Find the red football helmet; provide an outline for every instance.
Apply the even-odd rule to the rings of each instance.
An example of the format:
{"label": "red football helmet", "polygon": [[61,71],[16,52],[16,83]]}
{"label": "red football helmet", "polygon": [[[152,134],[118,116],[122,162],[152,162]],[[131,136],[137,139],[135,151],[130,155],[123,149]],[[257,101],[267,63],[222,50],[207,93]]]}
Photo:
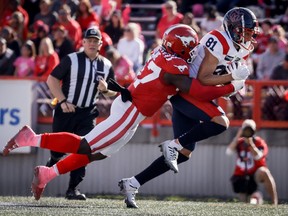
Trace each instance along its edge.
{"label": "red football helmet", "polygon": [[190,26],[183,24],[175,24],[177,25],[173,25],[166,30],[163,36],[162,41],[162,45],[169,53],[174,54],[182,58],[189,63],[191,63],[192,62],[194,58],[194,54],[193,49],[198,45],[199,41],[197,34]]}

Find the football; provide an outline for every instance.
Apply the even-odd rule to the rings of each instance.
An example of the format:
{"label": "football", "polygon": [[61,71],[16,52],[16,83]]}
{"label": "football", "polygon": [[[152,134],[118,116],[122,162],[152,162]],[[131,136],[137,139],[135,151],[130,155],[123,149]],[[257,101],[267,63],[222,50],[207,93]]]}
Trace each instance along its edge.
{"label": "football", "polygon": [[228,74],[228,72],[226,68],[226,65],[220,65],[218,66],[217,66],[216,70],[212,73],[215,75],[223,75]]}

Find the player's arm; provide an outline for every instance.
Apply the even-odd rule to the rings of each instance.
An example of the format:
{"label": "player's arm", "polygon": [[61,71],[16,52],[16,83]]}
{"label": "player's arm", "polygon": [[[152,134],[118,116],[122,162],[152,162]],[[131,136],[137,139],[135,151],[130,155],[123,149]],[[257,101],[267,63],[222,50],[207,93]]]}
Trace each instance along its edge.
{"label": "player's arm", "polygon": [[231,74],[227,74],[219,76],[217,75],[213,75],[213,73],[216,69],[217,66],[219,62],[217,58],[211,54],[208,48],[204,47],[205,52],[205,56],[200,66],[197,79],[204,85],[216,85],[228,83],[232,81],[233,79],[232,75]]}
{"label": "player's arm", "polygon": [[205,86],[200,83],[197,79],[189,78],[187,75],[179,74],[164,73],[163,77],[163,81],[168,85],[173,85],[181,91],[181,92],[186,93],[192,96],[196,99],[202,101],[210,101],[225,95],[232,93],[235,89],[233,85],[231,84],[226,85],[222,86]]}

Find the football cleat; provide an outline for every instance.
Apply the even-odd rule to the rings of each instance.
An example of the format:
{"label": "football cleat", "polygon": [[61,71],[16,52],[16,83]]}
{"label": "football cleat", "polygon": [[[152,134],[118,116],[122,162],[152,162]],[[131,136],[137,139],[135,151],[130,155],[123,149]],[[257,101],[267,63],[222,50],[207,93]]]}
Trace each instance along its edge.
{"label": "football cleat", "polygon": [[45,166],[36,166],[34,170],[34,175],[31,187],[33,195],[36,201],[40,199],[43,192],[47,184],[50,180],[49,176],[50,172],[50,168]]}
{"label": "football cleat", "polygon": [[36,139],[34,139],[36,134],[35,133],[29,126],[25,125],[22,129],[20,129],[18,133],[12,138],[9,140],[3,150],[3,156],[7,156],[12,150],[18,148],[18,147],[31,146],[30,142],[36,142]]}
{"label": "football cleat", "polygon": [[69,189],[67,190],[65,198],[69,200],[86,200],[86,198],[85,194],[82,194],[79,189],[73,188],[75,189]]}
{"label": "football cleat", "polygon": [[127,208],[138,208],[138,207],[135,200],[136,194],[137,192],[138,194],[138,188],[132,185],[130,181],[130,178],[124,178],[119,181],[118,185],[120,188],[120,192],[121,192],[126,196],[124,201],[125,201]]}
{"label": "football cleat", "polygon": [[178,165],[177,161],[178,157],[179,154],[177,149],[175,146],[176,142],[175,144],[174,140],[167,140],[159,145],[160,149],[161,153],[162,152],[165,159],[165,162],[171,170],[172,170],[176,173],[178,173]]}

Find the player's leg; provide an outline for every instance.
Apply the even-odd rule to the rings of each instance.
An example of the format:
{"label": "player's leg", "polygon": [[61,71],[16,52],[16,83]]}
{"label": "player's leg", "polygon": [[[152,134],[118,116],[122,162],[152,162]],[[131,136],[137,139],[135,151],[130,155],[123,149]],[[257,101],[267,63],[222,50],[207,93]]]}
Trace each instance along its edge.
{"label": "player's leg", "polygon": [[[249,198],[248,189],[249,186],[251,189],[251,185],[249,185],[249,181],[247,180],[245,175],[240,175],[242,176],[237,175],[233,175],[230,180],[232,185],[233,190],[237,195],[238,199],[242,202],[248,202]],[[257,187],[256,188],[257,190]]]}
{"label": "player's leg", "polygon": [[114,101],[111,107],[111,113],[109,117],[104,121],[103,121],[96,126],[100,129],[94,132],[96,133],[89,133],[83,138],[88,142],[90,146],[92,151],[92,155],[91,160],[97,160],[97,155],[109,156],[117,152],[121,148],[128,143],[136,131],[140,122],[145,118],[138,110],[130,101],[122,102],[121,97],[117,97]]}
{"label": "player's leg", "polygon": [[270,171],[267,167],[259,167],[255,173],[254,177],[255,181],[259,184],[259,183],[263,183],[266,190],[271,198],[272,203],[275,205],[279,204],[278,203],[278,197],[277,193],[276,184],[274,179]]}
{"label": "player's leg", "polygon": [[85,143],[81,144],[81,137],[77,135],[70,133],[64,132],[56,133],[52,133],[36,134],[29,126],[25,125],[14,137],[10,139],[6,145],[3,150],[3,155],[5,156],[9,154],[13,149],[20,147],[24,147],[28,146],[33,147],[37,147],[52,150],[57,152],[68,153],[90,154],[91,152],[90,148]]}
{"label": "player's leg", "polygon": [[75,154],[71,154],[66,157],[58,162],[54,165],[52,167],[40,166],[35,167],[33,181],[31,186],[32,190],[32,192],[36,200],[39,200],[47,184],[48,183],[52,180],[58,176],[79,168],[85,166],[90,163],[90,159],[87,155]]}
{"label": "player's leg", "polygon": [[[120,187],[120,191],[125,195],[125,201],[128,208],[138,208],[135,198],[137,193],[140,186],[170,170],[166,163],[163,156],[161,156],[154,161],[145,169],[141,172],[134,176],[130,178],[124,178],[120,180],[118,186]],[[196,124],[199,123],[199,120],[191,119],[179,112],[173,110],[173,127],[174,137],[177,137],[182,134]],[[179,164],[184,162],[188,160],[189,158],[181,154],[180,155],[177,160]]]}
{"label": "player's leg", "polygon": [[[116,152],[129,141],[135,132],[140,121],[142,121],[145,117],[136,109],[134,105],[129,102],[123,103],[121,99],[118,97],[119,100],[115,99],[112,105],[111,109],[111,113],[109,117],[104,121],[99,124],[81,140],[82,146],[81,144],[78,153],[83,146],[89,146],[89,148],[93,149],[93,154],[86,155],[76,154],[72,154],[56,163],[49,171],[45,171],[48,169],[42,167],[38,168],[35,173],[34,179],[41,179],[41,181],[37,181],[40,185],[32,184],[32,189],[34,186],[36,193],[35,198],[40,198],[37,191],[41,191],[42,193],[47,183],[57,176],[79,168],[86,165],[90,162],[96,160],[100,160],[106,158],[107,156]],[[39,169],[44,172],[38,172]],[[43,190],[36,190],[40,188]],[[87,143],[89,139],[90,143]]]}
{"label": "player's leg", "polygon": [[173,110],[177,110],[180,112],[185,113],[185,115],[192,118],[197,117],[202,123],[197,124],[190,128],[190,130],[170,142],[164,142],[162,145],[162,149],[166,162],[169,166],[174,172],[178,172],[177,159],[179,152],[189,157],[191,150],[187,147],[190,143],[194,143],[219,134],[223,132],[227,129],[229,125],[229,121],[224,112],[221,108],[212,102],[203,102],[195,101],[196,105],[192,104],[178,96],[176,96],[170,99],[173,106]]}

